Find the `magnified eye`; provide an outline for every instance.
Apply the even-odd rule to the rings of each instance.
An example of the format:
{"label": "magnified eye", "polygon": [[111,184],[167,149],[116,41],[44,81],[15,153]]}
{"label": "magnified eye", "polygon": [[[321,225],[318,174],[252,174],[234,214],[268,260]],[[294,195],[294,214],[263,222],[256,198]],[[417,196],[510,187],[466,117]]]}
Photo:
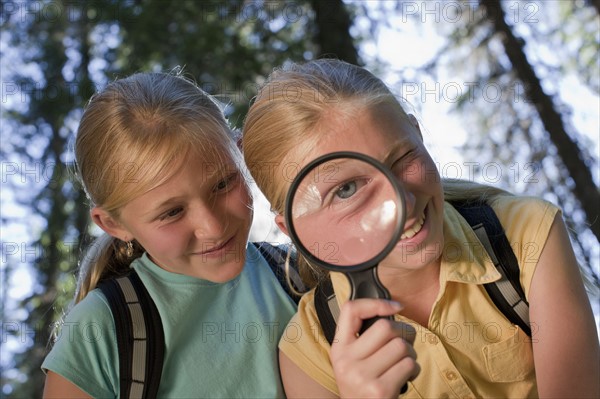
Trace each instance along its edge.
{"label": "magnified eye", "polygon": [[357,189],[357,182],[355,181],[351,181],[345,183],[338,188],[335,194],[338,197],[342,199],[346,199],[350,197],[356,193]]}
{"label": "magnified eye", "polygon": [[348,205],[359,198],[366,198],[358,194],[363,188],[369,184],[369,178],[363,177],[353,177],[335,187],[326,197],[329,198],[324,202],[333,205]]}

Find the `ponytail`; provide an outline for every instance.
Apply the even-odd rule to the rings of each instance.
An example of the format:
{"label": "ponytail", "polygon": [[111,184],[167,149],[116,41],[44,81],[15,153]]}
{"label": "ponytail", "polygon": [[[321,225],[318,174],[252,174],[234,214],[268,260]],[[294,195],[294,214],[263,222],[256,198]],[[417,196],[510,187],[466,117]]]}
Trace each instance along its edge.
{"label": "ponytail", "polygon": [[105,233],[93,241],[87,250],[80,264],[78,280],[74,299],[76,304],[79,302],[103,280],[108,278],[121,276],[127,274],[131,262],[142,255],[144,250],[136,241],[132,242],[134,251],[131,257],[127,252],[127,244],[124,242]]}
{"label": "ponytail", "polygon": [[495,198],[501,196],[510,196],[513,194],[499,188],[466,180],[456,179],[450,179],[444,178],[442,181],[445,201],[454,202],[452,201],[469,202],[491,202]]}

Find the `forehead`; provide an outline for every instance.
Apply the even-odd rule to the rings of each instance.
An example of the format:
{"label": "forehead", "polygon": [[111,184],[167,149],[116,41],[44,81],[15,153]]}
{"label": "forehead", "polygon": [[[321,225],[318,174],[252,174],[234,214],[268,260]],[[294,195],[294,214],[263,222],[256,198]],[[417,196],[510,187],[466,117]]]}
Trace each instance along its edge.
{"label": "forehead", "polygon": [[217,174],[221,174],[239,168],[239,160],[231,151],[224,149],[215,149],[211,151],[190,151],[182,161],[180,168],[194,171],[205,178],[209,178]]}
{"label": "forehead", "polygon": [[162,166],[162,173],[158,173],[154,178],[151,184],[150,190],[166,185],[172,180],[184,175],[194,178],[197,183],[201,183],[210,179],[216,176],[220,176],[232,170],[238,168],[237,160],[230,150],[213,148],[211,151],[201,150],[190,150],[180,156],[175,158],[168,164]]}
{"label": "forehead", "polygon": [[384,103],[371,108],[352,108],[348,110],[334,110],[326,113],[320,122],[317,131],[318,138],[315,146],[304,158],[302,163],[306,164],[318,156],[337,151],[350,151],[362,153],[383,161],[392,149],[408,146],[420,137],[418,129],[410,120],[399,105]]}

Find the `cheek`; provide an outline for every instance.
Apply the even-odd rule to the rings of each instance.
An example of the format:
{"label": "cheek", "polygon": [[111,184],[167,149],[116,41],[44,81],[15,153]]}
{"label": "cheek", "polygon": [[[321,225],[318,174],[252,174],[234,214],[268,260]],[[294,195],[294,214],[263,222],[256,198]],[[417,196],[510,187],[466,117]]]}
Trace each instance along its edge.
{"label": "cheek", "polygon": [[251,195],[249,191],[244,185],[240,185],[240,187],[230,193],[232,194],[228,196],[227,205],[228,213],[232,214],[238,219],[245,221],[249,224],[251,223],[253,212],[252,208],[253,202]]}
{"label": "cheek", "polygon": [[437,167],[432,159],[427,152],[426,154],[420,158],[420,170],[423,181],[428,184],[440,184],[440,176]]}
{"label": "cheek", "polygon": [[145,232],[143,237],[144,243],[141,243],[150,254],[156,254],[167,255],[179,251],[186,243],[182,236],[181,231],[174,226],[168,226],[157,231]]}
{"label": "cheek", "polygon": [[409,168],[409,173],[405,174],[405,179],[407,183],[414,187],[420,187],[419,191],[430,193],[433,196],[438,196],[442,193],[441,179],[439,173],[435,164],[429,156],[425,156],[420,158],[411,164]]}

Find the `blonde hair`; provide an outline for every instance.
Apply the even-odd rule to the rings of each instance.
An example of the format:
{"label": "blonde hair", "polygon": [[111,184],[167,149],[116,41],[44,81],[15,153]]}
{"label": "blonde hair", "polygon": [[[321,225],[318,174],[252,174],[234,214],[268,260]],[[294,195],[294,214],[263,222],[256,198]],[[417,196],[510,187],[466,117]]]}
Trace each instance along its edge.
{"label": "blonde hair", "polygon": [[[74,150],[78,177],[92,206],[99,206],[114,217],[118,217],[120,208],[136,197],[164,183],[183,163],[188,156],[216,155],[218,160],[228,154],[241,164],[241,156],[221,109],[215,101],[192,82],[178,75],[162,73],[139,73],[110,83],[102,92],[93,95],[83,114],[77,133]],[[125,273],[131,261],[142,254],[144,249],[134,241],[134,255],[127,254],[126,243],[105,234],[92,244],[81,262],[75,301],[79,302],[104,278]]]}
{"label": "blonde hair", "polygon": [[[243,153],[249,171],[266,198],[270,201],[273,211],[283,215],[285,207],[285,196],[293,178],[286,170],[294,170],[296,165],[287,156],[303,157],[302,149],[307,152],[316,145],[319,138],[319,122],[332,111],[353,112],[371,109],[384,103],[397,105],[398,111],[407,115],[398,99],[381,80],[365,69],[336,59],[320,59],[301,64],[288,63],[273,71],[259,92],[246,117],[242,134]],[[467,200],[474,201],[507,193],[501,190],[466,181],[444,180],[443,185],[448,200]],[[313,267],[301,258],[299,264],[301,276],[308,287],[314,286],[327,272]]]}

